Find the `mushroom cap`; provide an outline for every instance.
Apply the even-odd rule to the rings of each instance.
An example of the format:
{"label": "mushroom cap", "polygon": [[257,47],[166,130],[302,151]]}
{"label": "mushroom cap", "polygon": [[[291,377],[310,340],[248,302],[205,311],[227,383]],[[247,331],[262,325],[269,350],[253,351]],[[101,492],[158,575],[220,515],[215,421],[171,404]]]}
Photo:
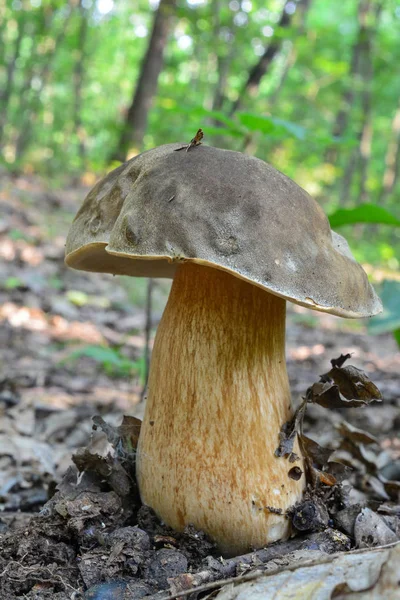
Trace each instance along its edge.
{"label": "mushroom cap", "polygon": [[381,312],[381,304],[364,271],[354,258],[345,239],[331,230],[325,214],[313,198],[289,178],[262,160],[236,152],[201,145],[190,150],[175,152],[181,144],[168,144],[143,153],[123,164],[103,178],[89,193],[76,216],[67,238],[66,251],[66,265],[76,269],[134,276],[173,277],[179,262],[190,261],[224,270],[287,300],[309,308],[345,317],[366,317]]}

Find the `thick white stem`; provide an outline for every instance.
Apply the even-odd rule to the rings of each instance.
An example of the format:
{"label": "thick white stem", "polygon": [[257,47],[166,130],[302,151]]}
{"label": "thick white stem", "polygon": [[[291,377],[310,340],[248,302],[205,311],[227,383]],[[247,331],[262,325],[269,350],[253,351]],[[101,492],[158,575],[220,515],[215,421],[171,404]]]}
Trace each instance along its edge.
{"label": "thick white stem", "polygon": [[291,417],[291,400],[285,362],[285,301],[229,274],[213,268],[185,263],[178,269],[166,308],[158,329],[151,362],[148,399],[138,447],[137,474],[142,501],[153,508],[166,523],[180,531],[190,522],[214,538],[222,552],[229,554],[244,552],[283,538],[289,534],[289,524],[285,517],[271,512],[269,508],[285,510],[301,497],[304,486],[304,475],[296,482],[287,474],[294,465],[274,455],[281,426]]}

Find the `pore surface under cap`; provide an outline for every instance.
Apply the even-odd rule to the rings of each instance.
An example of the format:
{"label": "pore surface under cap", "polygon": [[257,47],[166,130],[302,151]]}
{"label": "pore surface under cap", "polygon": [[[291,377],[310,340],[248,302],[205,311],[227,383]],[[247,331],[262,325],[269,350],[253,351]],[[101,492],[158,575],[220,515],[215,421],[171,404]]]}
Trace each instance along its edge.
{"label": "pore surface under cap", "polygon": [[173,277],[178,262],[188,260],[225,270],[283,298],[310,308],[348,317],[368,316],[380,312],[381,305],[363,269],[352,256],[345,239],[330,230],[329,222],[318,204],[292,180],[262,160],[239,153],[201,145],[188,151],[174,152],[180,144],[169,144],[141,154],[113,171],[97,184],[89,194],[76,217],[67,240],[67,265],[78,269],[138,276]]}

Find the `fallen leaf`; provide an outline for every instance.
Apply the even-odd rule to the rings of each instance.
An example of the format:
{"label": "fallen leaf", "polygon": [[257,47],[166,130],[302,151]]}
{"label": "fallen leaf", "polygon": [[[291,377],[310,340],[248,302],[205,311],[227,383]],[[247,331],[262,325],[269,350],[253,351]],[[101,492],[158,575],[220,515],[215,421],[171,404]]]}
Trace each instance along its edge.
{"label": "fallen leaf", "polygon": [[91,472],[96,474],[102,479],[106,480],[112,489],[122,498],[127,498],[133,493],[134,483],[132,479],[124,468],[116,455],[115,450],[108,440],[105,432],[96,432],[88,446],[86,448],[80,449],[72,456],[72,460],[80,472]]}
{"label": "fallen leaf", "polygon": [[346,421],[342,421],[337,427],[337,429],[342,436],[343,437],[357,443],[361,443],[366,445],[379,443],[378,439],[369,433],[355,427]]}
{"label": "fallen leaf", "polygon": [[296,411],[291,420],[287,422],[283,425],[279,434],[279,443],[278,447],[275,451],[275,457],[289,457],[290,462],[294,462],[290,459],[293,453],[293,448],[296,437],[302,430],[302,424],[306,410],[307,403],[304,399]]}
{"label": "fallen leaf", "polygon": [[372,402],[377,402],[382,400],[381,392],[378,389],[362,370],[350,365],[342,368],[334,367],[327,373],[321,376],[321,380],[310,387],[307,391],[306,395],[308,402],[316,403],[326,408],[343,408],[356,407],[370,404]]}
{"label": "fallen leaf", "polygon": [[332,454],[333,450],[326,448],[321,447],[319,444],[310,438],[302,434],[301,439],[301,446],[303,451],[306,455],[311,461],[312,465],[320,469],[326,466],[330,457]]}
{"label": "fallen leaf", "polygon": [[[391,569],[393,574],[384,596],[373,596],[377,599],[395,597],[390,595],[392,590],[394,595],[398,589],[397,582],[395,575],[400,557],[400,546],[390,549],[368,550],[340,555],[327,562],[324,558],[317,558],[315,562],[301,563],[294,563],[288,567],[282,566],[276,568],[269,574],[250,574],[247,582],[238,584],[232,583],[223,587],[216,597],[219,600],[285,600],[289,598],[293,600],[326,600],[337,595],[336,590],[346,590],[350,592],[358,592],[372,589],[377,583],[380,587],[380,575],[384,565]],[[361,598],[370,599],[370,591]]]}
{"label": "fallen leaf", "polygon": [[354,535],[356,543],[359,548],[365,548],[386,545],[398,541],[398,537],[396,535],[385,522],[383,517],[366,507],[361,510],[354,523]]}

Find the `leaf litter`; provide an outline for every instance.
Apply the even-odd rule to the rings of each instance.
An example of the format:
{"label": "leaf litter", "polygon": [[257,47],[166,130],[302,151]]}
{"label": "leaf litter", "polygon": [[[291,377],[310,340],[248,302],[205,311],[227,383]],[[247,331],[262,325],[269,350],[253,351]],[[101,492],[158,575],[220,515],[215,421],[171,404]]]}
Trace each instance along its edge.
{"label": "leaf litter", "polygon": [[[141,336],[126,333],[144,327],[143,315],[130,305],[127,295],[112,277],[93,278],[90,274],[66,271],[63,262],[63,236],[47,238],[43,219],[49,219],[64,231],[76,210],[76,197],[85,195],[75,190],[48,194],[34,181],[2,178],[1,202],[6,206],[0,236],[0,280],[8,285],[0,288],[0,437],[0,507],[0,545],[1,598],[94,598],[161,598],[214,596],[224,583],[235,588],[268,575],[268,590],[260,589],[264,600],[273,588],[276,600],[283,596],[294,573],[302,573],[302,585],[297,579],[298,594],[314,581],[316,588],[333,577],[343,597],[351,590],[375,585],[383,597],[389,597],[395,559],[393,550],[378,547],[400,533],[399,461],[400,443],[394,432],[399,425],[399,362],[385,335],[374,339],[329,328],[329,315],[320,316],[328,327],[312,329],[289,320],[288,335],[289,347],[288,368],[293,394],[307,394],[294,420],[280,433],[279,450],[286,459],[290,476],[298,476],[299,462],[293,450],[294,439],[301,436],[308,487],[302,503],[290,510],[295,537],[242,556],[223,560],[203,533],[189,527],[181,535],[164,526],[148,508],[140,506],[134,475],[134,450],[141,424],[128,418],[119,426],[121,412],[131,410],[141,390],[128,379],[112,377],[81,352],[79,364],[64,360],[84,344],[123,348],[131,362],[140,356]],[[346,348],[339,358],[331,360],[331,369],[316,383],[313,377],[327,353]],[[386,398],[384,406],[376,386],[365,378],[361,370],[344,366],[354,352]],[[24,239],[12,240],[6,233],[17,227]],[[90,443],[90,416],[97,414]],[[80,298],[67,294],[67,290],[80,290]],[[92,298],[105,300],[93,305]],[[339,563],[343,576],[337,577]],[[250,589],[241,597],[250,598]]]}
{"label": "leaf litter", "polygon": [[[303,500],[290,509],[286,516],[290,519],[295,537],[239,557],[223,560],[205,534],[190,526],[181,534],[162,524],[149,508],[141,505],[135,478],[134,459],[140,428],[140,419],[125,416],[120,426],[109,425],[100,415],[93,417],[93,431],[89,444],[75,452],[72,464],[39,514],[25,524],[22,537],[20,530],[11,528],[3,535],[1,561],[4,565],[3,597],[21,596],[51,598],[146,598],[163,599],[189,596],[197,598],[197,590],[218,590],[228,578],[237,578],[238,585],[229,584],[216,596],[222,598],[250,598],[256,587],[268,585],[272,589],[291,589],[292,570],[296,569],[295,581],[301,575],[301,585],[322,579],[338,560],[344,561],[338,581],[350,586],[355,576],[344,556],[354,548],[366,549],[363,560],[364,580],[369,584],[379,579],[375,572],[371,575],[369,551],[399,540],[400,516],[398,481],[387,479],[381,472],[392,462],[391,455],[381,449],[375,436],[342,420],[335,426],[340,440],[333,449],[323,447],[303,432],[308,406],[318,404],[327,407],[331,397],[333,408],[354,408],[382,399],[380,392],[362,370],[336,365],[319,380],[337,389],[327,394],[321,394],[317,383],[309,387],[293,418],[282,427],[276,454],[287,459],[289,476],[295,478],[301,473],[293,447],[297,438],[304,457],[307,487]],[[355,488],[364,494],[364,501],[355,502],[350,494]],[[279,572],[272,588],[269,573],[277,568]],[[309,560],[316,566],[302,568],[301,564]],[[250,576],[252,583],[240,583],[245,576]],[[333,555],[332,562],[325,562],[328,555]],[[337,553],[344,553],[342,559],[336,559]],[[272,512],[278,511],[273,507],[266,507]]]}

